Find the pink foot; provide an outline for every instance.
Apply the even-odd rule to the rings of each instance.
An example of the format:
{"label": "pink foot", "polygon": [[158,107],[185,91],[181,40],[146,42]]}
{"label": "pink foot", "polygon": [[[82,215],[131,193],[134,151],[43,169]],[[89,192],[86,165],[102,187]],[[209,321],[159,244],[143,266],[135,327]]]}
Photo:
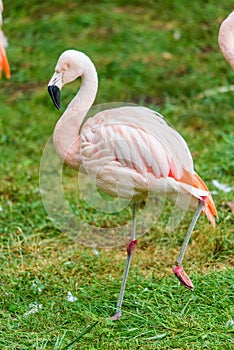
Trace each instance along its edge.
{"label": "pink foot", "polygon": [[110,319],[114,321],[119,319],[121,316],[121,312],[119,309],[114,316],[110,317]]}
{"label": "pink foot", "polygon": [[179,280],[182,285],[189,289],[193,291],[194,290],[194,286],[192,282],[188,276],[183,269],[183,267],[179,265],[175,265],[177,266],[174,266],[173,271],[176,276]]}

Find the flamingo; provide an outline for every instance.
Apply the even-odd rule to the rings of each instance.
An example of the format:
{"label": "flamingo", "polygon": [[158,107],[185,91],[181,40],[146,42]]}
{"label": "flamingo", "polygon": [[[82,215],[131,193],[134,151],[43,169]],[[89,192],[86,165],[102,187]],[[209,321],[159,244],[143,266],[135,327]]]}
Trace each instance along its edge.
{"label": "flamingo", "polygon": [[[234,68],[234,40],[233,42],[234,34],[234,11],[232,11],[225,20],[221,23],[218,36],[218,43],[222,53],[224,57],[231,67],[233,70]],[[232,202],[228,202],[230,207],[232,208]]]}
{"label": "flamingo", "polygon": [[234,33],[234,11],[228,15],[228,16],[221,24],[218,36],[218,42],[222,53],[224,57],[231,67],[234,69],[234,43],[233,39]]}
{"label": "flamingo", "polygon": [[11,78],[10,77],[10,68],[7,57],[5,51],[6,46],[7,48],[7,40],[2,30],[1,29],[2,23],[2,19],[3,5],[2,0],[0,0],[0,79],[2,75],[2,70],[4,71],[7,79]]}
{"label": "flamingo", "polygon": [[[215,227],[216,208],[210,193],[204,182],[194,170],[192,156],[185,141],[179,133],[169,126],[161,115],[153,110],[142,106],[124,106],[117,108],[106,109],[85,120],[84,119],[95,99],[98,87],[98,79],[96,69],[90,58],[82,52],[74,50],[66,50],[61,54],[56,65],[54,73],[48,84],[48,91],[56,108],[60,109],[60,92],[63,86],[81,77],[81,85],[78,91],[55,126],[53,137],[53,141],[56,152],[65,163],[76,170],[81,168],[88,173],[99,188],[110,195],[133,199],[132,210],[131,238],[127,246],[127,259],[115,315],[110,318],[115,321],[121,317],[121,310],[127,278],[135,246],[137,242],[135,233],[136,215],[136,205],[147,197],[148,190],[160,195],[166,193],[168,198],[179,206],[182,204],[175,200],[178,194],[183,196],[184,200],[189,201],[189,208],[197,209],[189,227],[179,255],[173,270],[182,284],[190,290],[194,289],[193,283],[184,271],[181,264],[190,237],[197,220],[201,213],[205,213],[211,224]],[[128,186],[124,185],[120,180],[127,180]]]}

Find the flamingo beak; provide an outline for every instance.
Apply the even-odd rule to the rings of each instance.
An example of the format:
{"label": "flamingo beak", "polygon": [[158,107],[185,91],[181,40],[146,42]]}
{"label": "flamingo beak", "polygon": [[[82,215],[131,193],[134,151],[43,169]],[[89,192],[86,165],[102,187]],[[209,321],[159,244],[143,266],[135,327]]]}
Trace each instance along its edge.
{"label": "flamingo beak", "polygon": [[55,85],[49,85],[48,87],[48,91],[51,98],[55,106],[59,111],[60,107],[60,89]]}
{"label": "flamingo beak", "polygon": [[55,106],[59,111],[60,107],[60,92],[62,88],[63,84],[62,77],[63,79],[62,72],[58,73],[59,72],[55,72],[48,84],[48,91],[51,98]]}
{"label": "flamingo beak", "polygon": [[3,70],[7,79],[9,79],[11,74],[10,73],[10,68],[6,54],[4,49],[0,43],[0,78],[1,80],[2,70]]}

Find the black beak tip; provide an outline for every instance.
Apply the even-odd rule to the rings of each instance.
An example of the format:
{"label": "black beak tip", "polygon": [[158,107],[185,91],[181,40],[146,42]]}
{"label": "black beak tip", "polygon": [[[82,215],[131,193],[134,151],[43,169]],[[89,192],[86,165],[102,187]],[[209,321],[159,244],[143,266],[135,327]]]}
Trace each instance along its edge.
{"label": "black beak tip", "polygon": [[60,107],[60,89],[55,85],[51,85],[49,86],[48,87],[48,91],[51,98],[55,106],[59,111]]}

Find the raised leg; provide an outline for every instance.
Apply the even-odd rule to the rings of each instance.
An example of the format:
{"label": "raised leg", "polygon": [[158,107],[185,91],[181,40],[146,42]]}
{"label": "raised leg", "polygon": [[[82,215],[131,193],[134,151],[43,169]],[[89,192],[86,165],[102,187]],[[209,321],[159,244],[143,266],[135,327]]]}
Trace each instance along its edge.
{"label": "raised leg", "polygon": [[113,320],[118,320],[121,316],[121,310],[124,294],[126,284],[130,266],[134,251],[135,246],[137,242],[135,238],[135,234],[136,214],[136,205],[134,202],[132,209],[132,218],[131,235],[131,239],[127,246],[127,259],[123,277],[121,288],[117,304],[116,314],[110,318]]}
{"label": "raised leg", "polygon": [[178,257],[176,261],[176,265],[174,266],[173,271],[174,273],[181,283],[183,285],[187,288],[194,291],[194,287],[192,282],[181,266],[184,255],[190,238],[193,231],[196,223],[203,209],[205,199],[203,200],[199,200],[199,202],[194,216],[191,222],[186,235],[182,246]]}

